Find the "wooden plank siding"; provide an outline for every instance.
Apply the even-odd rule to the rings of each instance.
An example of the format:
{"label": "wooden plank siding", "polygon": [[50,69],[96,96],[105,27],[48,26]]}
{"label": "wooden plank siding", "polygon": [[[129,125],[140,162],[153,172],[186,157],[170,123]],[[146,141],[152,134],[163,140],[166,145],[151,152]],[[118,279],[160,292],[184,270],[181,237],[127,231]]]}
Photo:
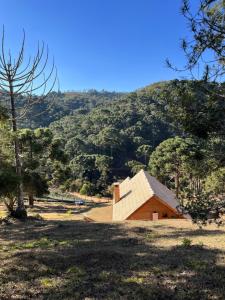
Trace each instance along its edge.
{"label": "wooden plank siding", "polygon": [[152,217],[153,213],[158,213],[158,217],[159,219],[176,218],[183,218],[183,216],[178,214],[178,213],[168,206],[169,205],[164,204],[162,200],[156,196],[153,196],[126,219],[129,220],[152,220]]}

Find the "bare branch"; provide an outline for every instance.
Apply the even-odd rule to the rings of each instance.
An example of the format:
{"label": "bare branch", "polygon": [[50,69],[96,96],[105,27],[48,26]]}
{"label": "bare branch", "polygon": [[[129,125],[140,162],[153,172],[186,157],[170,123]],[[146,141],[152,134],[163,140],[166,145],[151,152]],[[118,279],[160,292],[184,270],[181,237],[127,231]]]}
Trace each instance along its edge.
{"label": "bare branch", "polygon": [[14,68],[13,68],[14,70],[12,75],[13,79],[16,74],[18,69],[21,65],[23,62],[24,51],[25,41],[25,31],[23,28],[23,38],[21,48],[19,52],[18,58],[15,61],[17,62],[14,64]]}
{"label": "bare branch", "polygon": [[6,73],[6,75],[8,75],[8,71],[7,64],[5,58],[5,53],[4,44],[5,34],[4,25],[3,27],[2,39],[1,46],[2,46],[1,49],[1,53],[0,60],[4,69]]}

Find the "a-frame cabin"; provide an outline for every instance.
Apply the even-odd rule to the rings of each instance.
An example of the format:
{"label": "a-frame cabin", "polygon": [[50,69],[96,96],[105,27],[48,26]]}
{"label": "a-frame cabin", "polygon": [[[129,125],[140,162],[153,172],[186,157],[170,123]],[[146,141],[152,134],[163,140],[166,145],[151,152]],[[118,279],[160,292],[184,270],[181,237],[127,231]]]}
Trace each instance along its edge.
{"label": "a-frame cabin", "polygon": [[184,216],[178,212],[177,208],[179,204],[176,198],[174,193],[161,183],[154,177],[150,176],[148,172],[142,170],[132,178],[128,178],[121,183],[115,183],[114,186],[113,213],[113,221],[134,220],[155,220],[159,219],[180,218],[189,218],[189,216]]}

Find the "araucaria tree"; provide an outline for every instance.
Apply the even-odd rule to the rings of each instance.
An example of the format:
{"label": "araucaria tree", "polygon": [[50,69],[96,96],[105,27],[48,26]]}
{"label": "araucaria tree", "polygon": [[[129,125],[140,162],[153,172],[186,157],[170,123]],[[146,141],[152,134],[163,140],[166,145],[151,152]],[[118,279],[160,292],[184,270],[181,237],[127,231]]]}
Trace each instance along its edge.
{"label": "araucaria tree", "polygon": [[174,180],[174,186],[177,198],[179,196],[181,185],[181,181],[187,179],[191,184],[191,178],[193,174],[194,170],[194,166],[201,157],[201,152],[197,143],[193,139],[189,138],[182,138],[177,136],[177,137],[168,139],[159,144],[150,156],[149,167],[151,174],[155,176],[164,182]]}
{"label": "araucaria tree", "polygon": [[[183,38],[182,45],[186,58],[187,62],[183,70],[190,70],[194,78],[197,73],[198,74],[200,69],[204,66],[204,74],[203,78],[207,81],[219,79],[223,78],[225,74],[225,0],[201,0],[196,10],[194,12],[190,0],[183,0],[183,3],[181,11],[183,15],[186,19],[190,28],[191,36],[190,40],[184,39]],[[167,63],[171,66],[170,62]]]}
{"label": "araucaria tree", "polygon": [[42,101],[50,94],[54,87],[57,79],[57,72],[53,61],[49,69],[48,62],[49,57],[48,48],[45,47],[43,42],[41,46],[38,44],[37,50],[33,58],[31,57],[26,60],[25,57],[25,33],[24,33],[20,49],[17,56],[13,57],[10,50],[6,52],[5,45],[5,38],[4,27],[1,41],[0,60],[0,89],[6,96],[0,100],[0,104],[7,107],[11,122],[11,126],[14,136],[14,151],[16,172],[20,180],[17,190],[17,206],[13,216],[20,218],[26,217],[26,210],[24,204],[22,176],[22,155],[17,134],[18,124],[22,119],[26,117],[32,106]]}

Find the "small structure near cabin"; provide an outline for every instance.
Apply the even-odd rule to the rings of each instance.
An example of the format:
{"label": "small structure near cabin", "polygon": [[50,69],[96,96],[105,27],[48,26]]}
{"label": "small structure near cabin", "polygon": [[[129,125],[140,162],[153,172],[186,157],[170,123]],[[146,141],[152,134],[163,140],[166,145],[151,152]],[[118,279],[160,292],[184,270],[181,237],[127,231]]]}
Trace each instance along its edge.
{"label": "small structure near cabin", "polygon": [[189,218],[189,216],[183,216],[178,212],[177,207],[179,204],[173,192],[169,190],[166,186],[161,183],[154,177],[150,176],[148,172],[142,170],[132,178],[127,178],[121,183],[115,183],[114,186],[113,213],[113,221],[134,220],[153,220],[173,218]]}

